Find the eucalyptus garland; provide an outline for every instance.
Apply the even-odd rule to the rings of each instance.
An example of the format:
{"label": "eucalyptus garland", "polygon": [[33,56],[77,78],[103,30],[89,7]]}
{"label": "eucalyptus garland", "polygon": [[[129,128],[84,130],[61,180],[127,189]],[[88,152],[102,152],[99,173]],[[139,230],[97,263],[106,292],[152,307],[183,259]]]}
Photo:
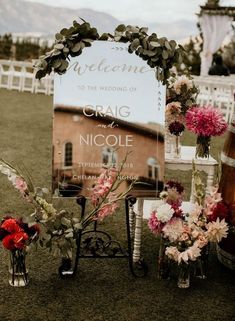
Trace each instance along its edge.
{"label": "eucalyptus garland", "polygon": [[152,68],[156,68],[156,78],[164,83],[165,85],[170,75],[170,69],[175,65],[181,63],[184,50],[185,49],[173,40],[168,41],[166,37],[158,38],[157,34],[153,33],[149,36],[147,33],[149,28],[142,28],[121,24],[115,30],[114,35],[107,33],[102,34],[100,37],[96,28],[91,27],[89,23],[82,19],[82,23],[80,25],[77,21],[73,21],[73,25],[69,28],[63,28],[60,32],[55,34],[55,42],[52,50],[40,57],[35,67],[37,68],[36,78],[40,79],[51,73],[53,71],[59,74],[64,74],[69,66],[70,57],[73,57],[81,55],[84,48],[91,46],[91,43],[96,40],[106,40],[119,42],[130,43],[128,49],[129,53],[133,53],[133,52],[147,62],[148,65]]}

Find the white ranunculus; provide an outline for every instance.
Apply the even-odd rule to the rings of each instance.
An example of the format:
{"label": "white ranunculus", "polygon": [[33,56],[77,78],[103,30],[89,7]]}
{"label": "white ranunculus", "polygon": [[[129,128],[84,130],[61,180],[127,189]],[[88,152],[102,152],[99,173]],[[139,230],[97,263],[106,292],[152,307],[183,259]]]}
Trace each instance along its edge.
{"label": "white ranunculus", "polygon": [[161,206],[157,208],[157,214],[156,212],[157,219],[163,223],[165,223],[169,221],[172,217],[174,213],[174,211],[170,205],[168,204],[165,204],[161,205]]}

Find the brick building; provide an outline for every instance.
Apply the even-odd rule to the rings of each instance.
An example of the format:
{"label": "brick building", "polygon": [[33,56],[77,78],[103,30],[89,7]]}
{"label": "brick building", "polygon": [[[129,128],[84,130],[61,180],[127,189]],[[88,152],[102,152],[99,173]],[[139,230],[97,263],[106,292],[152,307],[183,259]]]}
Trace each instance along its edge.
{"label": "brick building", "polygon": [[140,124],[129,122],[125,120],[102,114],[89,113],[89,117],[84,116],[84,110],[80,107],[74,107],[57,105],[54,109],[53,152],[53,190],[55,195],[64,196],[75,196],[79,194],[87,195],[87,191],[93,186],[95,179],[100,173],[100,168],[111,164],[117,167],[124,158],[127,152],[131,152],[124,167],[121,178],[125,181],[122,188],[126,188],[129,183],[134,179],[145,183],[136,185],[135,192],[141,195],[141,192],[150,194],[155,192],[162,185],[164,173],[164,136],[162,126],[156,123]]}

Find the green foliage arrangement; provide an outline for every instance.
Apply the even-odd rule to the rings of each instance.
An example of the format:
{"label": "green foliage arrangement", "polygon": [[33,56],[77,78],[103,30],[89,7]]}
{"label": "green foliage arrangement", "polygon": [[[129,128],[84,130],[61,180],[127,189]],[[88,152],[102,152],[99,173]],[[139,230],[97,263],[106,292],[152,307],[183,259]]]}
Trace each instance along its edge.
{"label": "green foliage arrangement", "polygon": [[7,34],[0,36],[0,59],[10,59],[12,55],[12,46],[13,42],[12,39],[12,35],[10,34]]}
{"label": "green foliage arrangement", "polygon": [[73,25],[69,28],[63,28],[60,32],[55,35],[55,42],[52,50],[41,56],[36,66],[37,69],[36,78],[40,79],[51,73],[53,71],[59,74],[64,74],[68,67],[70,57],[78,56],[82,54],[82,50],[86,47],[90,47],[92,42],[95,40],[103,40],[129,43],[128,51],[137,55],[147,62],[148,65],[152,68],[156,68],[156,78],[164,83],[165,85],[170,75],[170,69],[175,65],[182,62],[182,55],[184,51],[184,48],[173,40],[168,41],[168,39],[164,37],[160,38],[154,33],[149,36],[147,33],[148,29],[131,26],[120,25],[115,29],[114,36],[108,33],[104,33],[100,37],[96,28],[91,27],[89,23],[81,19],[83,21],[80,25],[77,21],[73,21]]}

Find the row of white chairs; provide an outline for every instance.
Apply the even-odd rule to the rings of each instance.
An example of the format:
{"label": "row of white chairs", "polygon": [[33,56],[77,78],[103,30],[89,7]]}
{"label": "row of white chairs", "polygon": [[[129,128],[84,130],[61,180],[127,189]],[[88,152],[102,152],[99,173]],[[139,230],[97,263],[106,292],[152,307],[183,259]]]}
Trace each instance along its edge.
{"label": "row of white chairs", "polygon": [[222,111],[227,122],[230,122],[232,115],[235,111],[235,102],[234,98],[235,90],[235,77],[227,77],[210,76],[206,77],[194,77],[194,83],[198,86],[200,91],[197,99],[197,103],[201,105],[210,105],[218,108]]}
{"label": "row of white chairs", "polygon": [[[53,74],[45,76],[41,81],[35,79],[35,70],[32,62],[24,62],[16,61],[0,60],[0,88],[4,88],[12,90],[24,91],[34,93],[42,93],[48,95],[53,94]],[[196,101],[201,105],[211,105],[218,108],[223,112],[228,123],[235,111],[235,103],[234,99],[235,89],[235,76],[224,77],[216,76],[209,76],[203,77],[199,76],[195,76],[194,79],[195,84],[200,88],[200,92]]]}
{"label": "row of white chairs", "polygon": [[53,94],[53,75],[48,75],[40,81],[35,78],[35,70],[33,66],[33,63],[29,62],[12,61],[4,60],[0,60],[0,88],[5,88],[11,90],[15,90],[28,92],[35,93],[42,93],[48,95]]}

